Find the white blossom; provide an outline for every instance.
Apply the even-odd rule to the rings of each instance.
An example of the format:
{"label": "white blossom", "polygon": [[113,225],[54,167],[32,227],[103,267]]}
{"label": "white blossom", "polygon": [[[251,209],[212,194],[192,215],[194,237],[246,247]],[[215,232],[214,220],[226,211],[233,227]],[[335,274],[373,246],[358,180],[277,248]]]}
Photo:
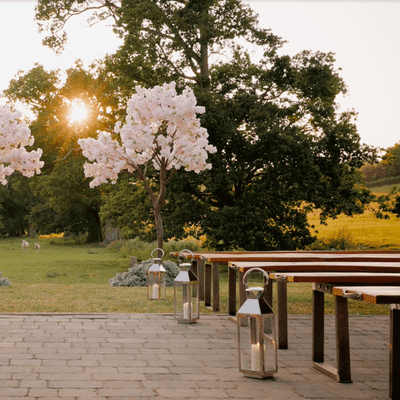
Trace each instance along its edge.
{"label": "white blossom", "polygon": [[33,150],[28,152],[25,147],[33,145],[34,139],[27,124],[21,120],[22,114],[19,112],[13,112],[0,106],[0,181],[3,185],[7,184],[6,178],[11,175],[14,171],[18,171],[23,175],[27,177],[32,177],[36,174],[40,174],[40,171],[44,164],[40,159],[42,153],[42,149]]}
{"label": "white blossom", "polygon": [[205,112],[205,107],[196,106],[196,99],[193,92],[190,88],[185,88],[181,95],[177,95],[174,82],[149,89],[136,86],[136,94],[127,102],[127,115],[124,125],[119,122],[115,125],[114,132],[120,135],[120,142],[112,138],[110,134],[105,132],[100,132],[97,139],[80,139],[77,143],[81,146],[84,156],[93,163],[86,163],[84,169],[86,177],[94,178],[91,183],[92,188],[108,181],[115,182],[119,173],[123,170],[133,171],[136,166],[144,165],[151,162],[157,170],[164,168],[169,170],[183,168],[188,171],[200,172],[211,167],[207,162],[208,153],[216,153],[216,148],[208,143],[208,134],[206,129],[202,128],[196,114],[201,114]]}

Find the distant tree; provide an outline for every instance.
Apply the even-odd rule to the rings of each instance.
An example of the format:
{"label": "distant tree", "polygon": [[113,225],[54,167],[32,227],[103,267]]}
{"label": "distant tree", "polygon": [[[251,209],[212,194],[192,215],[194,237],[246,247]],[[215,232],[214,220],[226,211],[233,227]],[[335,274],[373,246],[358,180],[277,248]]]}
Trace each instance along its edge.
{"label": "distant tree", "polygon": [[382,158],[382,164],[384,164],[387,170],[387,176],[400,176],[400,142],[393,146],[386,149],[386,153]]}
{"label": "distant tree", "polygon": [[[41,199],[40,204],[34,205],[29,220],[39,233],[48,233],[68,230],[73,233],[88,232],[88,241],[100,241],[102,237],[99,214],[100,194],[95,190],[85,191],[89,183],[82,171],[83,158],[77,140],[84,137],[94,136],[99,129],[108,129],[115,124],[119,106],[117,100],[110,89],[110,79],[98,67],[86,71],[78,61],[75,66],[66,71],[66,77],[62,80],[60,71],[46,71],[42,66],[37,64],[28,72],[20,71],[15,79],[11,81],[8,89],[3,92],[11,102],[21,102],[32,111],[34,117],[30,125],[32,133],[35,137],[35,145],[44,149],[43,157],[46,163],[42,176],[37,179],[34,186],[36,196]],[[80,121],[71,121],[71,108],[76,103],[86,106],[87,116]],[[28,221],[28,214],[24,217]]]}
{"label": "distant tree", "polygon": [[152,207],[151,200],[146,190],[141,182],[135,178],[126,174],[121,174],[116,184],[103,185],[100,211],[100,215],[103,225],[108,221],[111,221],[111,225],[119,229],[122,237],[126,239],[131,238],[139,238],[140,240],[152,242],[156,240],[156,234],[154,220],[154,216],[151,211]]}
{"label": "distant tree", "polygon": [[[29,209],[29,201],[32,197],[27,184],[26,180],[41,172],[44,163],[40,160],[42,153],[42,149],[32,150],[28,150],[34,143],[34,139],[29,128],[22,119],[22,114],[0,106],[0,184],[0,225],[0,233],[13,236],[20,235],[29,230],[28,222],[26,218],[26,214]],[[10,176],[16,172],[22,175]]]}
{"label": "distant tree", "polygon": [[27,178],[17,174],[15,174],[10,177],[6,186],[0,184],[0,236],[20,236],[29,232],[29,224],[28,215],[33,205],[36,201],[32,192]]}
{"label": "distant tree", "polygon": [[100,191],[89,188],[89,181],[84,177],[83,170],[83,158],[68,157],[66,161],[58,164],[52,173],[45,175],[38,179],[34,186],[36,193],[43,201],[33,208],[30,217],[30,221],[37,232],[42,234],[66,232],[75,234],[88,233],[86,242],[90,243],[103,241],[103,237],[99,214],[100,208]]}
{"label": "distant tree", "polygon": [[[42,65],[37,64],[28,72],[20,71],[15,78],[11,80],[9,86],[3,93],[11,103],[20,102],[32,112],[34,117],[30,125],[32,133],[35,138],[35,145],[42,148],[45,165],[44,173],[50,173],[58,162],[62,161],[74,152],[79,151],[77,144],[77,139],[94,135],[97,130],[112,129],[116,121],[115,117],[119,105],[117,100],[110,92],[110,79],[96,67],[87,71],[83,69],[81,62],[77,61],[75,67],[65,71],[66,77],[62,79],[62,74],[60,70],[46,71]],[[76,101],[83,103],[87,111],[87,116],[81,122],[71,123],[71,108]]]}

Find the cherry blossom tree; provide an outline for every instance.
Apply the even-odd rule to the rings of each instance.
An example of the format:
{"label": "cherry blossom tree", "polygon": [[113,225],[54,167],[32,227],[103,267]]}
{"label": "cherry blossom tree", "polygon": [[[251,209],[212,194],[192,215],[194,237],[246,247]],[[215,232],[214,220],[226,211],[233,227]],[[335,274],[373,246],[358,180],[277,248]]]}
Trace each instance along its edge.
{"label": "cherry blossom tree", "polygon": [[[162,249],[164,235],[161,214],[161,210],[166,197],[166,187],[169,181],[176,171],[181,168],[198,173],[206,169],[211,169],[211,164],[207,163],[208,153],[214,153],[218,150],[208,143],[208,132],[200,126],[200,121],[195,114],[205,113],[205,107],[196,106],[196,99],[192,90],[186,86],[181,95],[177,94],[174,82],[150,89],[146,89],[139,86],[135,87],[136,93],[127,103],[127,115],[125,124],[117,123],[115,127],[115,133],[119,134],[120,140],[113,139],[109,132],[100,132],[97,139],[91,138],[81,139],[77,142],[81,147],[84,155],[91,162],[84,165],[85,176],[95,178],[90,182],[91,188],[106,182],[116,183],[120,171],[126,171],[136,176],[142,181],[152,201],[157,237],[158,247]],[[148,173],[152,166],[159,174],[158,194],[154,189]]]}
{"label": "cherry blossom tree", "polygon": [[42,149],[27,151],[25,146],[33,146],[34,140],[29,128],[24,121],[21,120],[22,114],[19,112],[14,112],[0,106],[0,182],[4,185],[8,184],[6,178],[11,175],[14,171],[18,171],[23,175],[27,177],[32,177],[36,174],[40,174],[40,170],[43,166],[44,162],[39,160],[42,154]]}

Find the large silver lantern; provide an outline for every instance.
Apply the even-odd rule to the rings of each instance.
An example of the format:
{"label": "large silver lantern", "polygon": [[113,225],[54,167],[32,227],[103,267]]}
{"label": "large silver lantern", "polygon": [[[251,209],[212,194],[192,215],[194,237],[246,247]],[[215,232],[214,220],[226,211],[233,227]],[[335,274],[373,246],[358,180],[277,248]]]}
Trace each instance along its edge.
{"label": "large silver lantern", "polygon": [[151,256],[153,259],[153,263],[148,270],[148,274],[147,291],[148,299],[153,300],[161,300],[166,298],[166,271],[162,264],[162,258],[153,258],[153,254],[156,250],[162,252],[162,257],[164,256],[164,252],[161,248],[157,248],[152,251]]}
{"label": "large silver lantern", "polygon": [[[247,271],[242,279],[246,289],[247,299],[237,313],[238,338],[239,360],[239,369],[243,376],[261,379],[270,378],[277,370],[276,322],[274,313],[271,307],[265,300],[263,296],[269,278],[267,273],[259,268],[254,268]],[[260,287],[248,287],[247,282],[247,278],[249,274],[256,271],[261,272],[264,276],[264,288]]]}
{"label": "large silver lantern", "polygon": [[194,257],[193,253],[189,250],[182,250],[179,254],[179,263],[180,271],[174,282],[174,318],[178,323],[189,324],[196,323],[199,318],[199,282],[197,276],[191,271],[192,263],[180,263],[180,257],[185,253],[190,253],[192,256],[192,262]]}

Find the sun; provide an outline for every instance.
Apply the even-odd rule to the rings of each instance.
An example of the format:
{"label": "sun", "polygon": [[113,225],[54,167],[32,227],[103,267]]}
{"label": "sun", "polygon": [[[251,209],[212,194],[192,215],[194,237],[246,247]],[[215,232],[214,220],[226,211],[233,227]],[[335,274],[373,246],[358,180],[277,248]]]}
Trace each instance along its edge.
{"label": "sun", "polygon": [[88,117],[89,112],[87,107],[85,103],[81,100],[74,100],[70,103],[69,108],[68,119],[71,124],[80,124],[84,122]]}

